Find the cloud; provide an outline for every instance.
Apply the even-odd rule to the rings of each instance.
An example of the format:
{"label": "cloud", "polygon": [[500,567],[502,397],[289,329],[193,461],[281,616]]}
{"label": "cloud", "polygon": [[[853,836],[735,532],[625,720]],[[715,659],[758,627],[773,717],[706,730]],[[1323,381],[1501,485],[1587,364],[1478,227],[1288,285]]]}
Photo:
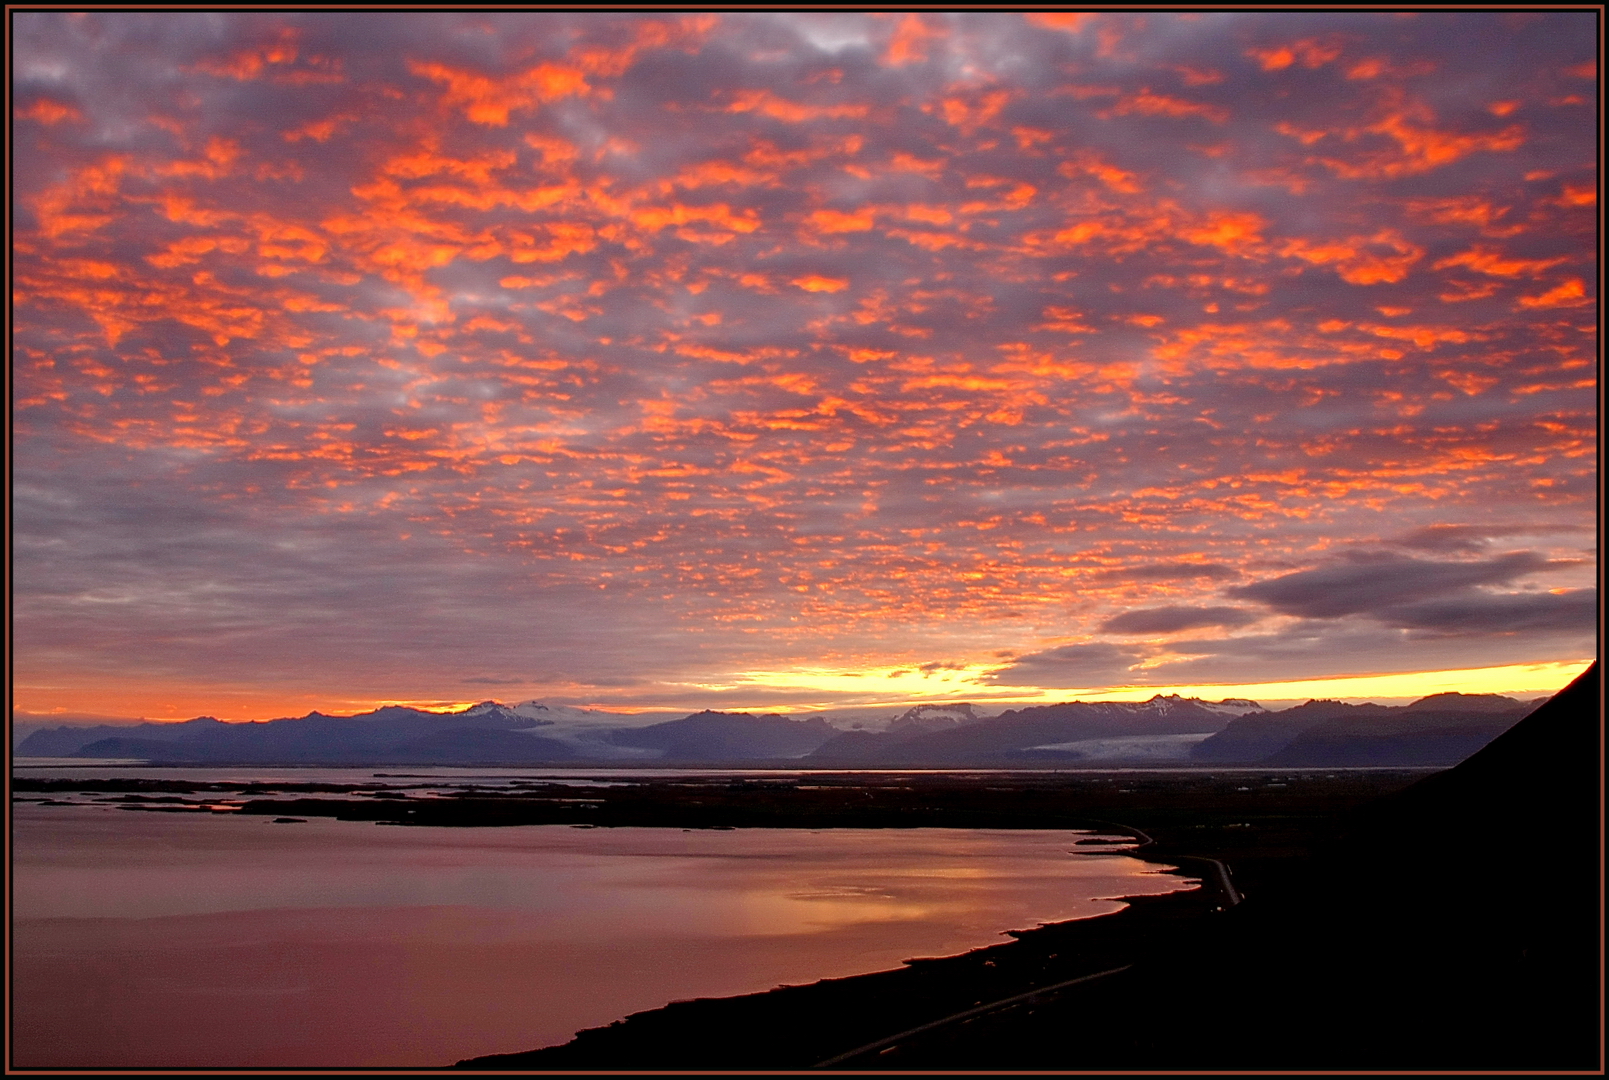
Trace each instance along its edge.
{"label": "cloud", "polygon": [[1385,554],[1359,553],[1331,566],[1296,573],[1226,590],[1230,595],[1263,603],[1281,614],[1312,618],[1334,618],[1361,613],[1375,613],[1413,601],[1430,599],[1476,586],[1508,583],[1521,576],[1569,564],[1551,562],[1531,552],[1516,552],[1485,560],[1442,562]]}
{"label": "cloud", "polygon": [[145,721],[139,718],[124,716],[64,712],[60,713],[49,713],[31,712],[24,710],[13,710],[11,715],[14,726],[26,726],[31,730],[42,727],[83,725],[92,726],[106,724],[137,724]]}
{"label": "cloud", "polygon": [[1170,606],[1126,612],[1109,619],[1100,626],[1101,632],[1134,635],[1143,634],[1170,633],[1209,626],[1230,627],[1241,626],[1257,620],[1257,616],[1237,608],[1225,607],[1188,607]]}
{"label": "cloud", "polygon": [[1518,536],[1534,536],[1582,531],[1585,527],[1575,524],[1548,525],[1544,524],[1509,524],[1469,525],[1437,524],[1415,530],[1396,539],[1395,544],[1413,549],[1441,553],[1474,553],[1482,551],[1492,541],[1500,538]]}
{"label": "cloud", "polygon": [[1573,589],[1557,592],[1494,594],[1471,591],[1450,597],[1385,609],[1376,616],[1387,625],[1450,634],[1513,634],[1531,632],[1560,632],[1589,633],[1596,623],[1598,611],[1596,589]]}
{"label": "cloud", "polygon": [[1133,680],[1129,669],[1146,657],[1147,650],[1098,642],[1063,646],[1019,657],[981,680],[986,683],[1010,686],[1078,687],[1124,684]]}
{"label": "cloud", "polygon": [[1491,540],[1500,535],[1511,534],[1524,526],[1496,526],[1488,528],[1468,525],[1432,525],[1414,531],[1399,538],[1396,543],[1408,548],[1441,553],[1472,553],[1482,551]]}
{"label": "cloud", "polygon": [[1109,579],[1119,579],[1127,581],[1172,581],[1196,579],[1223,580],[1239,576],[1239,572],[1230,566],[1220,563],[1202,563],[1183,561],[1145,563],[1102,571],[1100,576]]}
{"label": "cloud", "polygon": [[[15,15],[14,291],[15,667],[28,707],[105,711],[118,687],[150,711],[252,690],[438,699],[468,678],[537,671],[547,692],[634,700],[788,665],[906,669],[933,655],[971,664],[1186,611],[1251,600],[1287,615],[1379,612],[1518,581],[1483,541],[1523,535],[1538,560],[1559,560],[1597,512],[1594,146],[1578,70],[1592,59],[1591,12],[1554,12],[1518,25],[1484,12],[1124,15],[520,12],[36,12]],[[1332,554],[1364,543],[1398,549],[1367,567]],[[1584,587],[1588,570],[1554,565],[1561,586]]]}
{"label": "cloud", "polygon": [[1171,656],[1161,656],[1143,669],[1143,682],[1153,685],[1236,682],[1280,681],[1377,673],[1391,673],[1547,662],[1563,656],[1578,658],[1593,655],[1595,648],[1591,626],[1544,630],[1514,626],[1494,619],[1482,625],[1465,625],[1453,633],[1389,626],[1376,621],[1334,620],[1303,621],[1272,632],[1196,641],[1176,640],[1169,645]]}

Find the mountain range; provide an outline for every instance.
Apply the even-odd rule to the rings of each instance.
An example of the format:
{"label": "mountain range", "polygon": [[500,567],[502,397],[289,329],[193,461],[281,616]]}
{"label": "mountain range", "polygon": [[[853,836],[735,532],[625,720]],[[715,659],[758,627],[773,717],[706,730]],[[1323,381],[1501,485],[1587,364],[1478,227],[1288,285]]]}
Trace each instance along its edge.
{"label": "mountain range", "polygon": [[529,702],[509,706],[491,700],[451,714],[392,705],[349,717],[310,713],[303,717],[236,723],[203,717],[177,722],[36,729],[15,747],[16,756],[143,760],[179,764],[343,765],[620,765],[845,768],[922,767],[1052,768],[1127,765],[1205,766],[1262,765],[1283,767],[1444,766],[1465,759],[1527,715],[1533,704],[1495,695],[1437,694],[1400,707],[1317,700],[1275,712],[1242,698],[1213,702],[1160,694],[1145,702],[1067,702],[981,715],[968,703],[915,706],[881,724],[849,726],[842,718],[706,711],[668,720]]}

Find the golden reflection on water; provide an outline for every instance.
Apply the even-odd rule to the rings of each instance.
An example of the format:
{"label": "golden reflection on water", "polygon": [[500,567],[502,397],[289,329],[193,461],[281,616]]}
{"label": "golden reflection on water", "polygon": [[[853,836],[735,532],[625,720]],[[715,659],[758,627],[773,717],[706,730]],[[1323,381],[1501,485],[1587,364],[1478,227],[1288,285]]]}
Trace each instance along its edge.
{"label": "golden reflection on water", "polygon": [[950,954],[999,941],[1004,930],[1118,910],[1120,896],[1171,891],[1193,883],[1128,857],[1072,854],[1077,834],[1050,831],[878,830],[464,829],[390,828],[320,819],[289,826],[236,817],[121,812],[110,807],[22,807],[15,808],[13,858],[13,1050],[17,1067],[438,1066],[469,1056],[531,1048],[672,1000],[743,993],[898,966],[906,957]]}

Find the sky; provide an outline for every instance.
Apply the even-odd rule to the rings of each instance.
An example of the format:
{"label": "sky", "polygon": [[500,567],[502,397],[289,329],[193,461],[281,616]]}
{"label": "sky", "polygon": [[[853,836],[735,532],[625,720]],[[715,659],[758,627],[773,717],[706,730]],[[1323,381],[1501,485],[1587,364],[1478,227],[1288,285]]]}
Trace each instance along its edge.
{"label": "sky", "polygon": [[1596,13],[336,13],[13,12],[13,703],[17,716],[251,717],[527,698],[613,709],[810,709],[949,700],[996,704],[1175,692],[1281,698],[1557,690],[1596,653]]}

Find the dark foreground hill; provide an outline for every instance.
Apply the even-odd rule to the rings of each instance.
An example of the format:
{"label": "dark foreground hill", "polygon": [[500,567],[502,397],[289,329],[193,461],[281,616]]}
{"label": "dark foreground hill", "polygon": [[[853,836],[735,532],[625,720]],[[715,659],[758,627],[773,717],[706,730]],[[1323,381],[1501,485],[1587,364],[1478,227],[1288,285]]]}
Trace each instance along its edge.
{"label": "dark foreground hill", "polygon": [[[1596,663],[1569,687],[1468,760],[1369,806],[1350,821],[1341,840],[1300,874],[1234,908],[1188,948],[1071,990],[1036,1008],[1007,1010],[967,1025],[953,1025],[879,1055],[877,1068],[925,1068],[1602,1070],[1602,718],[1600,673]],[[1075,1029],[1099,1034],[1090,1041],[1067,1039]]]}
{"label": "dark foreground hill", "polygon": [[1192,749],[1191,760],[1199,764],[1249,764],[1305,767],[1412,766],[1449,766],[1461,761],[1507,730],[1531,711],[1532,706],[1507,697],[1450,693],[1434,695],[1400,707],[1318,700],[1277,712],[1262,712],[1239,717]]}
{"label": "dark foreground hill", "polygon": [[[1308,830],[1316,848],[1266,815],[1225,806],[1128,805],[1147,830],[1172,833],[1168,860],[1201,868],[1203,889],[1139,901],[1122,913],[1017,934],[1015,943],[893,971],[733,998],[682,1002],[585,1033],[564,1046],[463,1062],[480,1069],[804,1069],[940,1071],[1326,1070],[1601,1071],[1602,718],[1600,674],[1597,666],[1465,763],[1357,807],[1330,829]],[[1251,870],[1243,903],[1229,880],[1187,854],[1216,833],[1220,846],[1198,849]],[[1268,840],[1241,840],[1246,861],[1221,845],[1267,828]]]}

